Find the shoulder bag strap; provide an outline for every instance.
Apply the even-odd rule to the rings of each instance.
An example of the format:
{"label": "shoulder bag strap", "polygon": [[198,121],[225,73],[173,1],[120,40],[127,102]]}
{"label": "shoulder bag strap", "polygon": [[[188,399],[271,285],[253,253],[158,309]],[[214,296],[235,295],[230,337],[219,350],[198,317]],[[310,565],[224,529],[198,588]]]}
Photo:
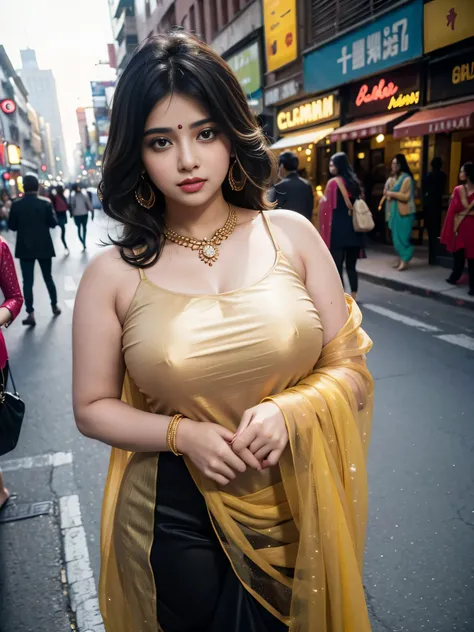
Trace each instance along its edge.
{"label": "shoulder bag strap", "polygon": [[348,192],[342,179],[336,176],[335,180],[338,187],[344,199],[346,205],[349,211],[349,214],[352,214],[353,208],[353,206],[349,198]]}
{"label": "shoulder bag strap", "polygon": [[19,395],[18,394],[13,376],[11,369],[10,363],[8,363],[8,372],[12,383],[13,389],[14,394],[17,395]]}

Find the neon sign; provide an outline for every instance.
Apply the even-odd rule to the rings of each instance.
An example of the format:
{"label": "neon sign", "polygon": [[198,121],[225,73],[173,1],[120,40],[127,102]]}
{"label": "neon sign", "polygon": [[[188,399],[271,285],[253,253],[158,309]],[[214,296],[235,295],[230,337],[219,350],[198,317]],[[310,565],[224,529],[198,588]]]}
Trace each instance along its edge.
{"label": "neon sign", "polygon": [[314,123],[336,117],[336,103],[333,93],[328,96],[316,99],[312,101],[299,104],[291,109],[280,111],[277,116],[277,121],[278,129],[282,131],[305,126]]}
{"label": "neon sign", "polygon": [[411,93],[403,94],[399,93],[399,86],[391,81],[387,83],[382,79],[370,90],[368,84],[363,84],[360,88],[355,101],[356,106],[359,107],[365,104],[390,99],[387,108],[388,110],[405,107],[418,104],[420,99],[420,91],[412,91]]}

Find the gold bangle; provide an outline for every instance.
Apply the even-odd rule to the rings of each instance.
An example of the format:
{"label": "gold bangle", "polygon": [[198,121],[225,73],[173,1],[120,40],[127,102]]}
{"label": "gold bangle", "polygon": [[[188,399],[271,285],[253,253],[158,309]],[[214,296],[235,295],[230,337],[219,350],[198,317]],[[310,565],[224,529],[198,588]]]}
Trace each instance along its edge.
{"label": "gold bangle", "polygon": [[176,440],[178,426],[180,422],[184,417],[182,414],[178,413],[173,416],[170,421],[167,432],[167,446],[170,451],[176,456],[183,456],[177,449]]}

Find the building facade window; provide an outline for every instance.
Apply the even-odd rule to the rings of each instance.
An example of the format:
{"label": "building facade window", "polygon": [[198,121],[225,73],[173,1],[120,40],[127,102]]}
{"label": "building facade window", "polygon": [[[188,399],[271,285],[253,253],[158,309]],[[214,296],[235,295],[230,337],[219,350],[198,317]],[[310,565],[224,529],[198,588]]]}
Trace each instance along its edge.
{"label": "building facade window", "polygon": [[190,7],[189,18],[189,26],[192,33],[196,33],[196,23],[195,8],[194,4]]}
{"label": "building facade window", "polygon": [[211,32],[211,38],[212,38],[217,34],[218,28],[217,4],[217,0],[210,0],[210,10]]}
{"label": "building facade window", "polygon": [[307,35],[309,45],[323,42],[345,30],[355,27],[361,22],[371,18],[377,15],[382,11],[390,9],[393,5],[393,0],[374,0],[363,2],[359,0],[311,0],[310,5],[310,13],[308,23],[309,27]]}
{"label": "building facade window", "polygon": [[206,40],[205,16],[204,1],[204,0],[198,0],[198,4],[199,22],[200,35],[202,39]]}
{"label": "building facade window", "polygon": [[222,15],[223,25],[227,24],[229,20],[228,4],[228,0],[221,0],[221,5]]}
{"label": "building facade window", "polygon": [[239,0],[232,0],[233,13],[234,15],[239,12],[240,8],[240,4]]}

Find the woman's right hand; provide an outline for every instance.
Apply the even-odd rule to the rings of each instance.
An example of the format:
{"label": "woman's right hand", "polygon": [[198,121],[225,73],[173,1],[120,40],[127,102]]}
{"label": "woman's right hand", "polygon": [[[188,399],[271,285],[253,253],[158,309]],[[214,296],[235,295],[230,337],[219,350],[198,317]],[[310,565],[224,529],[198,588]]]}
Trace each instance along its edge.
{"label": "woman's right hand", "polygon": [[217,424],[208,422],[196,422],[185,418],[178,424],[176,439],[176,444],[178,451],[189,457],[195,466],[207,477],[223,487],[236,478],[237,473],[243,473],[246,469],[246,463],[233,452],[230,444],[233,439],[234,435],[231,431]]}

